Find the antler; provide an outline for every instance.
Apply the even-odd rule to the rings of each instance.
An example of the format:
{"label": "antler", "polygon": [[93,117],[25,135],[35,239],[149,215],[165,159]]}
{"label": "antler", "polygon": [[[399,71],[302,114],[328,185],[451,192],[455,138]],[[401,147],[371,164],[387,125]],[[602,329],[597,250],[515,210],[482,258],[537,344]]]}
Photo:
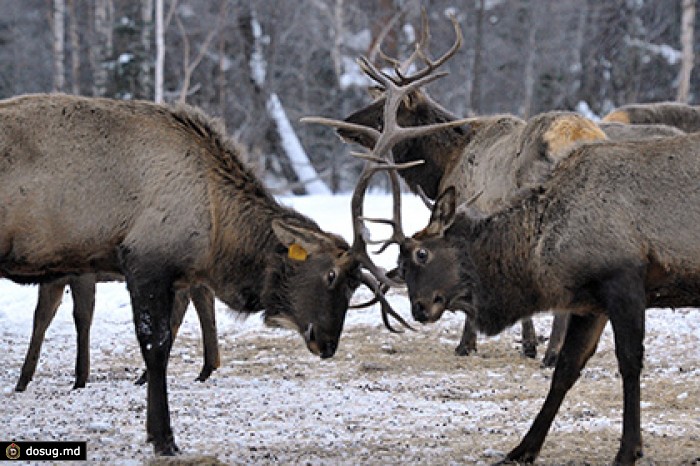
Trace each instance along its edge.
{"label": "antler", "polygon": [[[393,78],[380,71],[365,57],[358,59],[359,65],[366,74],[381,85],[385,91],[385,102],[383,112],[383,128],[381,132],[371,127],[320,117],[304,117],[301,121],[307,123],[316,123],[340,129],[347,129],[364,134],[370,139],[372,148],[369,152],[351,152],[352,155],[366,160],[363,170],[358,180],[351,199],[351,209],[353,224],[353,243],[349,252],[371,275],[363,273],[363,283],[375,291],[375,300],[380,300],[383,320],[389,330],[394,331],[388,320],[389,313],[406,327],[411,328],[391,307],[384,296],[382,285],[390,287],[400,285],[387,276],[385,272],[374,264],[367,251],[368,240],[364,220],[390,224],[393,228],[393,235],[383,242],[379,252],[384,251],[390,244],[403,242],[405,238],[401,225],[401,194],[397,170],[412,167],[424,162],[420,161],[398,164],[393,163],[392,148],[401,141],[464,125],[469,120],[465,119],[417,127],[403,127],[398,124],[397,117],[399,107],[406,96],[420,87],[446,75],[444,72],[434,73],[436,69],[454,55],[461,45],[462,39],[461,31],[455,17],[451,18],[457,38],[451,49],[436,61],[430,60],[423,48],[427,46],[429,35],[427,16],[423,10],[423,33],[414,53],[404,64],[393,61],[398,78]],[[362,213],[365,195],[372,176],[379,170],[387,170],[390,177],[393,201],[393,216],[391,220],[365,218]],[[411,75],[405,75],[410,64],[418,56],[426,63],[427,67]]]}
{"label": "antler", "polygon": [[[458,21],[454,15],[450,15],[450,20],[452,23],[455,33],[455,40],[451,47],[442,56],[435,60],[430,59],[427,51],[430,39],[430,30],[426,10],[423,8],[421,12],[421,35],[420,40],[415,43],[415,50],[407,59],[402,62],[397,59],[388,56],[382,51],[380,45],[379,51],[382,58],[393,65],[397,77],[396,79],[390,78],[395,84],[407,84],[420,79],[430,74],[456,54],[462,44],[463,36]],[[419,57],[427,66],[411,75],[407,75],[410,65]],[[369,76],[381,85],[384,85],[381,81],[377,80],[374,76],[368,73]]]}

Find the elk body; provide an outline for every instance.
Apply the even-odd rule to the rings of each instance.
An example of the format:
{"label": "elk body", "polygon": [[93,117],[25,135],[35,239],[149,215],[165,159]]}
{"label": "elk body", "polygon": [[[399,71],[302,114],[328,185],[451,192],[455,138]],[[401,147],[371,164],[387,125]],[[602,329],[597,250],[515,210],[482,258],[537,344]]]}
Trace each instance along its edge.
{"label": "elk body", "polygon": [[619,107],[607,115],[603,119],[604,122],[616,122],[635,125],[642,124],[661,124],[675,127],[687,133],[700,131],[700,106],[689,105],[676,102],[658,102],[656,103],[650,103],[630,104]]}
{"label": "elk body", "polygon": [[[70,276],[39,285],[38,298],[34,314],[32,334],[27,352],[15,390],[25,391],[35,372],[46,332],[57,312],[66,285],[70,288],[73,300],[73,315],[77,336],[77,344],[74,388],[84,388],[89,375],[90,361],[89,349],[90,333],[95,304],[95,288],[98,281],[124,280],[120,275],[88,273],[76,276]],[[173,341],[176,336],[188,305],[191,299],[198,314],[203,339],[204,355],[204,363],[196,381],[205,381],[220,365],[214,308],[214,297],[211,291],[202,285],[194,285],[188,290],[179,290],[175,297],[171,320],[171,329]],[[144,384],[148,378],[145,370],[136,384]]]}
{"label": "elk body", "polygon": [[700,218],[700,134],[634,142],[603,142],[586,144],[578,148],[557,167],[549,180],[516,206],[486,217],[469,208],[456,209],[456,190],[448,188],[437,201],[428,227],[400,243],[399,269],[409,289],[416,319],[426,321],[436,320],[445,308],[474,308],[477,329],[492,336],[518,321],[550,307],[570,312],[570,322],[545,403],[521,443],[506,456],[509,461],[532,462],[536,458],[566,393],[575,383],[588,359],[594,354],[603,328],[609,320],[614,333],[615,349],[623,384],[623,432],[615,464],[632,464],[643,454],[640,427],[640,375],[643,363],[645,310],[656,307],[700,307],[700,237],[697,226]]}
{"label": "elk body", "polygon": [[171,317],[176,290],[206,284],[223,303],[244,314],[264,310],[266,323],[292,327],[303,336],[309,350],[325,359],[335,354],[351,294],[363,279],[357,255],[341,237],[322,231],[312,220],[278,203],[239,159],[239,148],[221,132],[215,122],[189,106],[170,107],[144,102],[130,102],[60,95],[28,95],[0,101],[0,276],[21,283],[44,283],[67,275],[103,272],[123,274],[130,294],[136,333],[147,368],[147,434],[157,454],[174,454],[177,450],[171,426],[166,389],[166,369],[172,341]]}

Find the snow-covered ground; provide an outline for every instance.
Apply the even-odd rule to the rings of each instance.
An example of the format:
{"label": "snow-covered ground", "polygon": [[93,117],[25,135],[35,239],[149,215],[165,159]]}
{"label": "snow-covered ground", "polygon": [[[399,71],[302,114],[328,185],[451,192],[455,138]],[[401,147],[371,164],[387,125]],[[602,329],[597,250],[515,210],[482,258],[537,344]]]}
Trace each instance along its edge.
{"label": "snow-covered ground", "polygon": [[[449,313],[439,323],[395,336],[382,327],[377,308],[350,310],[338,353],[333,359],[320,361],[306,350],[300,337],[288,331],[265,328],[257,316],[242,321],[217,304],[217,319],[223,364],[206,383],[194,382],[201,364],[200,332],[195,312],[189,312],[174,346],[169,369],[169,395],[176,440],[184,453],[181,464],[490,464],[501,458],[523,435],[543,401],[552,371],[518,355],[518,326],[497,337],[479,340],[479,354],[464,359],[454,356],[464,318]],[[99,284],[91,345],[91,377],[85,389],[72,390],[75,347],[70,294],[66,294],[53,325],[49,328],[37,373],[24,394],[13,391],[28,344],[37,289],[4,280],[0,282],[0,347],[4,363],[0,373],[4,413],[0,420],[0,440],[87,440],[90,463],[136,465],[154,462],[151,447],[145,441],[145,388],[132,384],[143,369],[131,321],[128,295],[122,283]],[[639,464],[693,464],[700,455],[700,314],[697,310],[655,310],[648,312],[642,419],[647,455]],[[565,402],[543,448],[539,464],[600,464],[612,460],[620,433],[622,401],[610,331],[606,329],[598,352]],[[322,228],[351,237],[349,196],[313,196],[282,199],[317,220]],[[418,199],[404,195],[404,229],[408,234],[424,226],[429,214]],[[390,198],[384,195],[368,195],[365,208],[367,216],[385,216],[390,210]],[[410,318],[408,299],[400,292],[390,292],[390,300],[398,312]],[[395,264],[395,249],[391,249],[376,260],[386,268]],[[537,318],[538,333],[547,337],[550,316]],[[369,296],[366,290],[357,291],[358,301]],[[387,232],[373,226],[377,238]]]}

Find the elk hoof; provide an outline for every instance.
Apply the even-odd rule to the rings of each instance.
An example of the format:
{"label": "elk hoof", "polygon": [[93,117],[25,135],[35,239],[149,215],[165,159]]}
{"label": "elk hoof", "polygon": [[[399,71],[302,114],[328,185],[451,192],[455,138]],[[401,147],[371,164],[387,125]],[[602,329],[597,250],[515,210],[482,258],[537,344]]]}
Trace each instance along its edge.
{"label": "elk hoof", "polygon": [[152,441],[154,444],[154,451],[155,455],[160,456],[176,456],[180,451],[175,443],[173,434],[168,435],[164,441],[158,441],[154,440],[152,435],[148,434],[148,442]]}
{"label": "elk hoof", "polygon": [[477,351],[476,347],[469,346],[459,344],[455,349],[455,354],[458,356],[467,356],[473,353],[476,353]]}
{"label": "elk hoof", "polygon": [[206,381],[211,375],[216,368],[217,367],[206,365],[204,365],[199,375],[198,376],[195,380],[195,381],[202,382]]}
{"label": "elk hoof", "polygon": [[24,381],[20,380],[17,384],[14,390],[17,392],[23,392],[26,390],[28,383],[28,381]]}
{"label": "elk hoof", "polygon": [[556,364],[558,358],[558,354],[553,352],[551,353],[546,353],[543,359],[542,363],[542,367],[554,367]]}
{"label": "elk hoof", "polygon": [[526,357],[532,359],[536,358],[537,354],[537,349],[536,344],[533,344],[527,343],[523,345],[521,353],[521,354]]}
{"label": "elk hoof", "polygon": [[161,445],[154,445],[154,451],[157,456],[176,456],[180,451],[176,444],[175,444],[173,439]]}

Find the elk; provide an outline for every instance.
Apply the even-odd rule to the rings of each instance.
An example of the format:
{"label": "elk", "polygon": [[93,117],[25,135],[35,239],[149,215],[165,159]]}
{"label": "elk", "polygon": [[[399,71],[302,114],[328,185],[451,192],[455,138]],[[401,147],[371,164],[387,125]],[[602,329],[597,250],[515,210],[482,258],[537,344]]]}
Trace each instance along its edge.
{"label": "elk", "polygon": [[[176,291],[204,284],[228,307],[242,313],[264,312],[265,323],[294,329],[302,336],[309,351],[326,359],[336,352],[350,298],[361,282],[373,288],[382,299],[378,280],[388,280],[369,258],[362,235],[356,235],[352,246],[336,234],[323,231],[309,218],[280,204],[241,161],[241,148],[223,133],[219,123],[190,106],[166,106],[143,101],[124,101],[53,94],[35,94],[0,100],[0,276],[23,284],[49,282],[66,276],[93,273],[117,273],[124,276],[131,300],[135,330],[147,371],[147,440],[153,443],[156,454],[174,455],[177,451],[169,414],[166,375],[172,340],[171,319]],[[393,311],[383,304],[382,313]]]}
{"label": "elk", "polygon": [[611,112],[603,118],[603,122],[616,122],[635,125],[642,124],[663,124],[677,128],[687,133],[700,131],[700,106],[689,105],[676,102],[657,102],[655,103],[648,103],[630,104],[619,107]]}
{"label": "elk", "polygon": [[[566,156],[573,146],[582,141],[605,139],[605,135],[592,121],[571,112],[550,112],[529,123],[513,115],[496,115],[465,119],[465,124],[441,132],[398,142],[393,149],[393,157],[397,163],[425,160],[423,164],[401,171],[402,176],[411,190],[433,200],[448,187],[455,186],[458,198],[464,200],[481,193],[476,202],[479,207],[491,213],[505,208],[531,180],[546,177],[553,165]],[[372,90],[376,98],[370,105],[353,113],[345,119],[346,124],[325,120],[319,121],[334,126],[342,139],[372,148],[372,139],[365,134],[364,127],[382,128],[387,86],[388,81],[402,89],[421,77],[429,75],[455,55],[462,43],[462,35],[458,22],[451,18],[456,39],[447,52],[434,61],[428,58],[427,47],[430,35],[427,17],[423,11],[421,36],[412,55],[402,62],[385,56],[394,66],[396,78],[380,73],[367,59],[360,59],[359,63],[366,75],[379,85]],[[459,120],[430,97],[423,89],[416,87],[409,92],[402,91],[396,120],[403,127],[415,127]],[[556,315],[553,329],[543,361],[543,365],[550,366],[555,362],[565,324],[564,317]],[[455,351],[459,355],[467,355],[476,351],[476,333],[467,314],[461,339]],[[536,357],[537,336],[531,319],[527,318],[521,322],[523,339],[522,353],[529,357]],[[421,58],[427,66],[412,74],[406,73],[417,58]]]}
{"label": "elk", "polygon": [[[73,314],[77,335],[77,344],[74,389],[85,387],[89,375],[90,359],[89,351],[90,329],[94,312],[96,282],[123,280],[120,275],[88,273],[76,276],[69,276],[39,285],[37,304],[34,313],[34,321],[30,342],[15,390],[19,392],[25,391],[35,372],[46,331],[55,316],[66,285],[70,288],[74,302]],[[204,361],[201,371],[196,380],[202,382],[208,379],[212,372],[220,366],[220,359],[218,346],[214,308],[214,297],[212,291],[201,285],[194,285],[188,290],[179,290],[175,297],[171,320],[171,329],[173,341],[176,336],[191,298],[198,315],[203,338],[204,353],[203,357]],[[136,382],[140,386],[146,382],[148,372],[144,371]]]}
{"label": "elk", "polygon": [[[411,237],[404,236],[399,217],[384,221],[394,226],[392,237],[386,242],[399,244],[398,272],[408,287],[413,317],[420,322],[435,322],[448,309],[470,309],[478,331],[493,336],[522,319],[550,308],[568,312],[570,320],[546,399],[524,439],[505,457],[507,462],[533,462],[538,455],[558,409],[596,348],[605,324],[610,321],[614,335],[616,356],[623,383],[623,430],[615,464],[632,465],[642,456],[640,375],[643,366],[645,309],[660,307],[700,307],[700,258],[696,220],[700,218],[700,133],[638,141],[596,141],[580,145],[556,165],[549,177],[523,194],[510,207],[488,215],[473,206],[472,199],[458,206],[458,192],[453,186],[444,190],[435,202],[428,225]],[[397,130],[396,119],[388,120],[381,134],[387,138]],[[394,214],[401,209],[395,203]]]}

